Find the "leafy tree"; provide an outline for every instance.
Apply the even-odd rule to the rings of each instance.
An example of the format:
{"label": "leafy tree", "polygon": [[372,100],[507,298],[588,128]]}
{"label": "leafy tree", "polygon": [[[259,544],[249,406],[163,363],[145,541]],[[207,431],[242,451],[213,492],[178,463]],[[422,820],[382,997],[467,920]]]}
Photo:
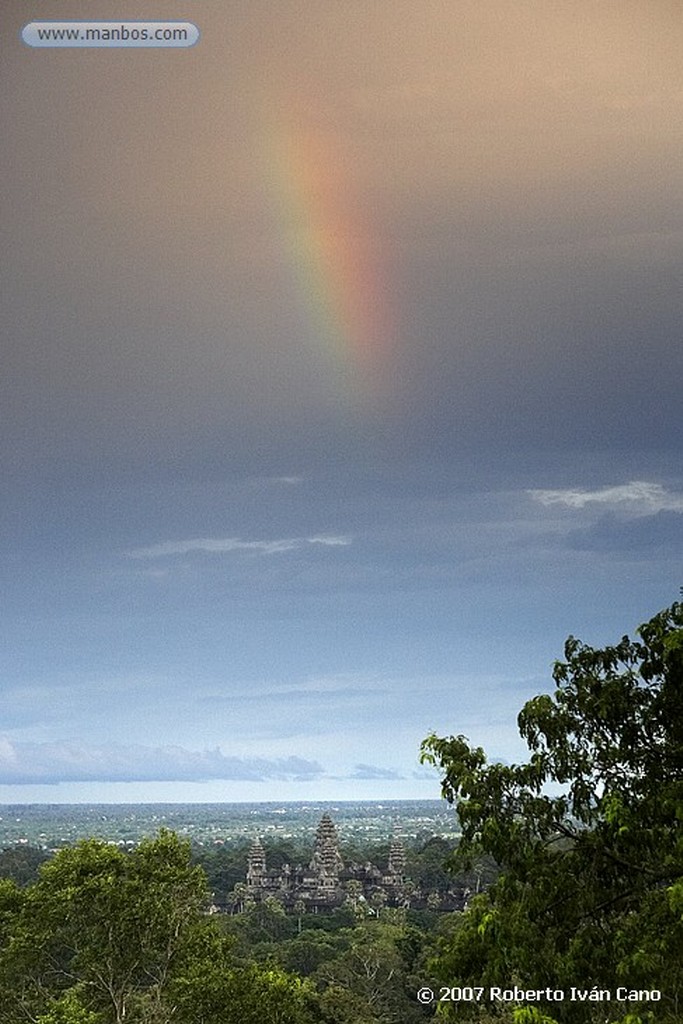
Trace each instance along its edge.
{"label": "leafy tree", "polygon": [[37,1018],[36,1024],[102,1024],[102,1017],[84,1007],[79,990],[80,986],[75,986],[65,992],[63,996],[54,1002],[50,1010]]}
{"label": "leafy tree", "polygon": [[29,845],[16,845],[5,849],[0,852],[0,878],[8,878],[23,886],[36,881],[40,866],[49,859],[49,854],[45,851]]}
{"label": "leafy tree", "polygon": [[292,937],[296,932],[298,927],[295,918],[286,914],[282,903],[273,896],[268,896],[263,901],[246,905],[242,913],[227,924],[231,934],[235,936],[243,947],[248,948],[259,943],[268,943]]}
{"label": "leafy tree", "polygon": [[387,901],[387,893],[381,889],[377,889],[371,894],[370,901],[370,905],[376,917],[380,917],[383,909],[386,905]]}
{"label": "leafy tree", "polygon": [[345,894],[344,904],[352,910],[357,920],[360,920],[366,916],[368,912],[368,907],[364,892],[362,883],[356,879],[351,879],[344,884]]}
{"label": "leafy tree", "polygon": [[246,842],[242,842],[231,846],[223,845],[208,849],[195,846],[192,850],[192,861],[202,867],[206,875],[209,888],[213,894],[214,900],[221,906],[228,903],[228,895],[236,884],[243,882],[246,875],[248,850],[250,845]]}
{"label": "leafy tree", "polygon": [[231,911],[240,913],[255,904],[252,896],[246,883],[242,881],[236,883],[233,889],[228,895],[227,904]]}
{"label": "leafy tree", "polygon": [[424,1014],[414,998],[414,990],[408,991],[406,982],[407,966],[399,943],[405,936],[405,929],[378,921],[367,921],[347,932],[348,945],[336,958],[321,965],[313,976],[321,989],[321,1007],[329,1024],[403,1024],[424,1019]]}
{"label": "leafy tree", "polygon": [[306,914],[307,908],[306,902],[299,897],[294,903],[293,908],[294,912],[297,916],[297,933],[301,935],[302,927],[302,920],[304,915]]}
{"label": "leafy tree", "polygon": [[334,934],[321,930],[305,929],[294,939],[279,942],[271,948],[271,953],[285,970],[306,978],[324,964],[334,959],[348,944],[345,934],[348,930]]}
{"label": "leafy tree", "polygon": [[408,855],[407,874],[424,892],[433,891],[446,892],[453,882],[453,877],[444,867],[452,849],[448,841],[438,836],[432,836],[416,851],[410,851]]}
{"label": "leafy tree", "polygon": [[[565,646],[565,660],[554,665],[555,693],[532,698],[522,709],[517,724],[532,753],[527,763],[509,766],[488,763],[483,750],[471,747],[464,737],[429,737],[423,744],[422,758],[443,770],[442,794],[456,805],[463,837],[451,860],[453,868],[468,868],[482,851],[493,856],[504,872],[488,892],[477,897],[442,951],[438,964],[444,983],[494,985],[519,983],[526,988],[585,986],[662,990],[661,1002],[593,1005],[566,1003],[542,1008],[550,1021],[680,1021],[683,1004],[683,604],[676,603],[641,626],[634,641],[625,635],[618,644],[598,651],[570,637]],[[457,1011],[462,1018],[468,1008],[461,1003]]]}
{"label": "leafy tree", "polygon": [[230,942],[213,931],[207,931],[202,938],[203,947],[191,950],[169,988],[169,1001],[174,1009],[173,1022],[180,1024],[291,1024],[316,1024],[320,1021],[315,993],[310,985],[272,965],[266,966],[251,964],[237,968],[232,958]]}
{"label": "leafy tree", "polygon": [[48,1011],[56,1021],[62,1017],[78,1019],[77,1004],[83,1003],[83,1011],[101,1011],[105,1020],[120,1024],[131,1019],[132,1011],[145,1003],[147,1016],[151,1021],[154,1007],[160,1007],[175,962],[195,927],[200,925],[207,895],[203,872],[190,864],[189,846],[170,832],[162,832],[156,839],[144,841],[132,854],[111,845],[92,839],[60,852],[42,868],[39,881],[25,890],[0,892],[0,902],[11,910],[11,926],[6,929],[6,941],[0,953],[0,1021],[34,1020]]}
{"label": "leafy tree", "polygon": [[[313,986],[271,964],[238,963],[233,953],[233,939],[222,934],[214,919],[206,915],[207,891],[205,873],[191,862],[189,845],[165,830],[157,838],[144,841],[132,853],[93,839],[61,852],[42,868],[39,881],[23,890],[10,880],[0,880],[0,1023],[15,1024],[28,1020],[36,1024],[264,1024],[318,1024],[323,1020]],[[257,920],[246,922],[261,932],[271,925],[296,929],[275,899],[252,911]]]}

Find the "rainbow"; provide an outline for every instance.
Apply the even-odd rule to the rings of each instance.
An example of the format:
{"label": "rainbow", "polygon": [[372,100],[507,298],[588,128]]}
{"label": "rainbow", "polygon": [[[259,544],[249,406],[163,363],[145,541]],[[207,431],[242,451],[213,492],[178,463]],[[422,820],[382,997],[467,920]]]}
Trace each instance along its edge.
{"label": "rainbow", "polygon": [[333,363],[342,375],[354,379],[357,385],[375,395],[381,389],[386,373],[392,328],[377,232],[371,230],[368,214],[360,206],[352,185],[353,162],[330,133],[314,127],[322,118],[311,116],[309,101],[304,112],[292,115],[292,107],[279,119],[270,136],[269,174],[288,263],[304,302],[318,355]]}

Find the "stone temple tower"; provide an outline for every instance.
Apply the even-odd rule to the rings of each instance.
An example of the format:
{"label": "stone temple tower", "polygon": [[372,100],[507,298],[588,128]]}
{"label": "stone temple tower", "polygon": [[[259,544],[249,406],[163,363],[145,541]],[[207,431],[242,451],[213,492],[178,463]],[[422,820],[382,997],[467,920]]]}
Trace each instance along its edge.
{"label": "stone temple tower", "polygon": [[313,856],[309,867],[319,879],[319,884],[325,888],[335,888],[338,884],[340,871],[343,865],[339,850],[338,837],[336,829],[329,814],[325,813],[320,820],[316,833]]}
{"label": "stone temple tower", "polygon": [[256,838],[252,843],[249,851],[247,863],[247,884],[250,889],[260,889],[263,885],[266,874],[266,858],[264,849],[259,838]]}
{"label": "stone temple tower", "polygon": [[401,885],[405,879],[406,856],[403,842],[398,834],[394,834],[390,847],[388,861],[388,876],[394,884]]}

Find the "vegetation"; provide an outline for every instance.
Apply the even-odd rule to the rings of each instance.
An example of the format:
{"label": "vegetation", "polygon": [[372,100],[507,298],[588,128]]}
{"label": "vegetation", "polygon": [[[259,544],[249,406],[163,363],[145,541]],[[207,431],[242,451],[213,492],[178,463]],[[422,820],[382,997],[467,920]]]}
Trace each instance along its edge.
{"label": "vegetation", "polygon": [[0,851],[0,879],[11,879],[19,885],[24,886],[37,880],[39,867],[49,859],[49,853],[29,845],[16,845]]}
{"label": "vegetation", "polygon": [[315,994],[316,1019],[327,1024],[418,1024],[433,1015],[432,1007],[424,1009],[416,1001],[414,993],[427,975],[426,958],[433,951],[430,932],[438,916],[386,908],[377,916],[356,917],[348,907],[324,915],[304,914],[300,923],[294,915],[286,915],[273,899],[267,901],[225,921],[227,932],[235,937],[234,954],[245,962],[273,965],[305,980]]}
{"label": "vegetation", "polygon": [[[462,839],[450,863],[456,869],[485,851],[503,867],[502,875],[488,891],[475,899],[443,946],[434,967],[444,984],[571,990],[571,986],[612,994],[611,1002],[566,1001],[538,1008],[521,1009],[514,1019],[583,1022],[679,1022],[683,1015],[683,604],[677,603],[639,628],[637,641],[624,637],[616,646],[597,651],[570,637],[554,671],[555,693],[530,700],[519,713],[519,728],[532,753],[527,763],[511,766],[487,763],[483,750],[471,747],[464,737],[429,737],[423,745],[423,759],[443,770],[442,792],[456,807],[462,826]],[[489,1010],[472,1003],[441,1007],[443,1016],[485,1018]],[[662,993],[658,1002],[637,996],[654,990]],[[617,990],[637,994],[615,1003]]]}
{"label": "vegetation", "polygon": [[[348,881],[344,905],[330,913],[311,913],[302,900],[288,914],[274,896],[255,904],[244,884],[246,849],[193,850],[169,830],[130,849],[98,840],[84,840],[48,859],[28,848],[0,852],[0,1024],[418,1024],[432,1018],[531,1024],[675,1024],[683,1016],[683,608],[678,602],[640,628],[638,637],[598,651],[570,638],[554,671],[555,693],[528,701],[519,716],[519,727],[531,750],[528,762],[514,766],[491,763],[462,737],[426,739],[422,757],[441,769],[443,794],[456,806],[463,837],[454,852],[444,840],[430,836],[408,852],[408,874],[423,895],[420,911],[363,898],[360,882]],[[473,894],[465,912],[437,913],[457,873]],[[493,999],[496,989],[565,993],[564,997]],[[418,1001],[417,990],[426,987],[434,992],[481,993],[454,1001]],[[213,895],[234,893],[232,913],[210,914]],[[297,860],[304,851],[285,843],[272,859]],[[359,846],[344,856],[364,861],[369,852]]]}
{"label": "vegetation", "polygon": [[[276,898],[245,906],[241,914],[210,915],[211,894],[204,869],[193,860],[190,844],[167,830],[129,851],[99,840],[84,840],[44,861],[31,855],[5,859],[6,873],[18,876],[0,880],[0,1024],[181,1024],[412,1024],[432,1015],[432,1009],[420,1007],[413,994],[424,972],[430,934],[439,916],[430,912],[408,912],[354,901],[351,889],[345,906],[329,914],[311,914],[301,905],[288,915]],[[426,843],[425,868],[432,882],[439,882],[434,870],[434,843]],[[224,854],[210,858],[214,868],[226,868]],[[234,869],[219,877],[226,883],[234,876]],[[25,883],[29,864],[34,876]]]}
{"label": "vegetation", "polygon": [[197,1024],[313,1024],[308,1008],[308,989],[302,981],[274,968],[238,967],[231,954],[231,943],[207,917],[208,895],[204,873],[191,863],[189,844],[164,831],[156,839],[144,841],[130,854],[98,840],[83,841],[72,848],[63,850],[41,868],[38,881],[24,890],[8,879],[0,884],[0,1021],[12,1024],[25,1020],[43,1024],[166,1024]]}

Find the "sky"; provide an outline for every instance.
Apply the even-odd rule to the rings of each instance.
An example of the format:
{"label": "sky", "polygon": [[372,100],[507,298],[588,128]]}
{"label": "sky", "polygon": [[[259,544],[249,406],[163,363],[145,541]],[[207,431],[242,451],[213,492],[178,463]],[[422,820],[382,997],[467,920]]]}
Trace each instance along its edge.
{"label": "sky", "polygon": [[[0,417],[0,803],[437,798],[439,774],[419,764],[420,743],[429,733],[466,735],[492,758],[511,762],[526,756],[515,721],[524,700],[552,689],[552,666],[570,633],[597,647],[616,641],[679,596],[683,549],[683,22],[677,1],[461,0],[207,0],[198,3],[9,1],[0,27],[0,159],[2,219]],[[192,18],[201,38],[189,49],[30,49],[19,37],[27,20]]]}

